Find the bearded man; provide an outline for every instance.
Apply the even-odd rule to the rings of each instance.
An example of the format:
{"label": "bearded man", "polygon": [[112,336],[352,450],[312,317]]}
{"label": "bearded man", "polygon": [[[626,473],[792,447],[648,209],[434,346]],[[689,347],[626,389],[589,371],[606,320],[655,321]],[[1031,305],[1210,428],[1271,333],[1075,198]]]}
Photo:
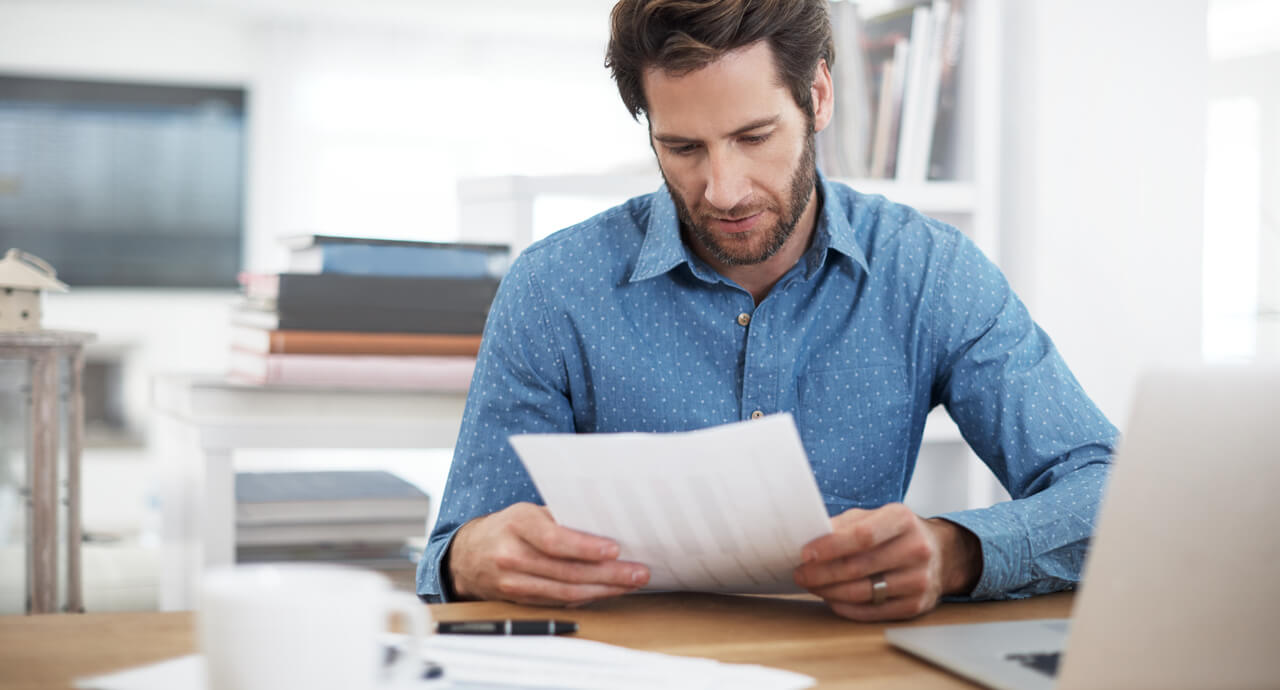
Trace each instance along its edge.
{"label": "bearded man", "polygon": [[[834,529],[804,547],[793,577],[842,616],[863,621],[909,618],[933,609],[943,596],[977,599],[1018,597],[1073,587],[1077,583],[1118,433],[1082,389],[996,267],[958,230],[909,208],[826,179],[815,168],[814,136],[832,121],[834,52],[826,0],[623,0],[614,7],[607,59],[625,105],[635,117],[643,116],[666,185],[531,245],[511,266],[490,313],[437,525],[418,569],[418,592],[429,601],[496,599],[532,604],[575,605],[636,590],[650,577],[644,564],[620,560],[617,542],[556,525],[507,440],[514,433],[678,432],[781,412],[793,414]],[[1015,500],[925,519],[903,506],[929,410],[941,404]]]}

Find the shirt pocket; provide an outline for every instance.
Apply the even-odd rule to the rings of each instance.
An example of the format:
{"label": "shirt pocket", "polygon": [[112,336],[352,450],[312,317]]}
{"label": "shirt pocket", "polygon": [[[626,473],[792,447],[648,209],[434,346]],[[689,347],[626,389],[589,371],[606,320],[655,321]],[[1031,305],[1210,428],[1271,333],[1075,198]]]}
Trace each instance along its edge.
{"label": "shirt pocket", "polygon": [[797,423],[820,490],[832,514],[854,507],[871,508],[902,499],[905,483],[907,440],[910,423],[910,395],[906,366],[875,366],[817,371],[799,377],[797,395]]}

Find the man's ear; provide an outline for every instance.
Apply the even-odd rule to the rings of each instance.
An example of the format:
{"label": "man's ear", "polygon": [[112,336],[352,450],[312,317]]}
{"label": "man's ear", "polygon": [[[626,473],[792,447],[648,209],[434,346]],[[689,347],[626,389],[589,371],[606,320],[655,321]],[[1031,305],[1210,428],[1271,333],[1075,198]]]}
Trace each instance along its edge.
{"label": "man's ear", "polygon": [[819,132],[826,128],[831,121],[834,113],[834,88],[830,71],[825,59],[820,59],[816,69],[811,91],[814,115],[814,133]]}

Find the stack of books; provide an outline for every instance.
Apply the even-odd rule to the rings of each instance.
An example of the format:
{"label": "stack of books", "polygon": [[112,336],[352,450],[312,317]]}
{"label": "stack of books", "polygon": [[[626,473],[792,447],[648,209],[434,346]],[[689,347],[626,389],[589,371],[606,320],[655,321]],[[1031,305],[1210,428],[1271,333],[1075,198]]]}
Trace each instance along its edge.
{"label": "stack of books", "polygon": [[833,71],[837,102],[835,118],[821,138],[820,155],[827,174],[843,177],[894,179],[907,182],[955,178],[957,154],[955,136],[956,100],[965,28],[965,0],[922,0],[881,15],[862,17],[857,3],[835,2],[831,7],[837,61]]}
{"label": "stack of books", "polygon": [[291,251],[288,271],[275,274],[241,274],[244,297],[232,314],[230,379],[257,384],[460,390],[468,388],[488,311],[511,256],[507,245],[459,244],[306,235],[284,238]]}
{"label": "stack of books", "polygon": [[410,568],[408,541],[424,536],[430,509],[430,497],[402,478],[384,471],[300,471],[284,472],[237,473],[235,480],[236,510],[236,542],[237,562],[322,561],[355,564],[377,569]]}

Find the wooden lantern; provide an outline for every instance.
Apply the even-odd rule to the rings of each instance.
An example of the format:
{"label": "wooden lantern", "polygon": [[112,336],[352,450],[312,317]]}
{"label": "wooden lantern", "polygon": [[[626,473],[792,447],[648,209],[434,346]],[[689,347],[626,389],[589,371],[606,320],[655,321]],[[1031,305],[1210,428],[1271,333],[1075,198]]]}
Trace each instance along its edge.
{"label": "wooden lantern", "polygon": [[41,330],[41,305],[42,291],[49,290],[67,292],[69,287],[56,279],[56,273],[50,265],[36,256],[14,249],[9,249],[0,261],[0,332],[32,332]]}

